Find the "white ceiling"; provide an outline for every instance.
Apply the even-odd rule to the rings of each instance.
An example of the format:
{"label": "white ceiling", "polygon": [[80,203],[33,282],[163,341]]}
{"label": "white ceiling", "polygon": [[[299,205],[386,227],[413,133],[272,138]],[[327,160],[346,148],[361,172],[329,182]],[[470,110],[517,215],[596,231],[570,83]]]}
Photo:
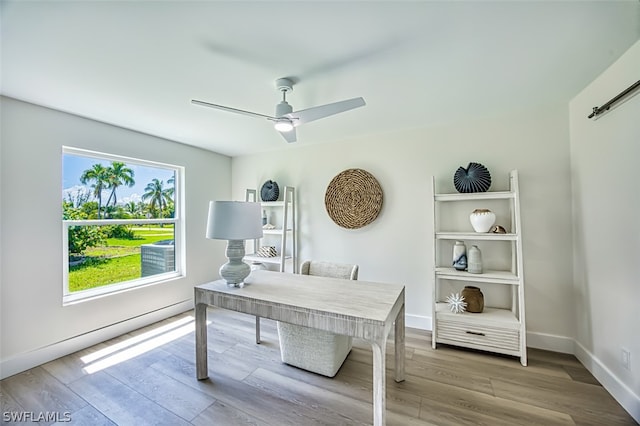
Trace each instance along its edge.
{"label": "white ceiling", "polygon": [[366,99],[367,106],[298,127],[298,144],[320,143],[358,136],[473,119],[570,100],[640,38],[640,4],[639,0],[612,1],[469,1],[287,2],[157,1],[2,1],[1,94],[232,156],[290,147],[266,120],[195,106],[189,100],[197,99],[270,115],[280,97],[274,86],[275,78],[292,77],[298,82],[288,100],[296,110],[359,96]]}

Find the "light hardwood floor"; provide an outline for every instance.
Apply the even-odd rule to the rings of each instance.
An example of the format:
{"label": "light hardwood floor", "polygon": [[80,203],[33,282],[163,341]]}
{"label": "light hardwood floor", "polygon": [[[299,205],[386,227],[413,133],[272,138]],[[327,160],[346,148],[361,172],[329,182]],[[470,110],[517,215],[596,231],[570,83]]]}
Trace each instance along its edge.
{"label": "light hardwood floor", "polygon": [[[188,312],[21,373],[1,381],[0,394],[4,424],[8,413],[57,413],[60,420],[72,419],[68,424],[89,425],[291,425],[364,425],[372,423],[372,354],[366,342],[356,340],[352,351],[336,377],[331,379],[281,364],[275,322],[262,319],[262,344],[255,345],[254,317],[214,308],[209,311],[209,380],[195,380],[195,355],[192,312]],[[393,379],[393,339],[389,343],[387,361],[387,425],[632,425],[637,424],[573,356],[529,349],[529,367],[522,367],[517,359],[447,347],[430,348],[430,333],[407,328],[406,341],[406,381],[396,384]],[[40,421],[41,425],[55,422]]]}

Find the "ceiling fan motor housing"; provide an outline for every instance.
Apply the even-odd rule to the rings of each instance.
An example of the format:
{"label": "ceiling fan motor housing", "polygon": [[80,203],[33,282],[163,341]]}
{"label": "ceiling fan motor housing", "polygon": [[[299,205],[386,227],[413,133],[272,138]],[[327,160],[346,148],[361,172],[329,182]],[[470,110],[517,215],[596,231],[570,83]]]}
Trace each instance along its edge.
{"label": "ceiling fan motor housing", "polygon": [[292,106],[285,101],[282,101],[276,105],[275,117],[283,117],[283,116],[292,112]]}

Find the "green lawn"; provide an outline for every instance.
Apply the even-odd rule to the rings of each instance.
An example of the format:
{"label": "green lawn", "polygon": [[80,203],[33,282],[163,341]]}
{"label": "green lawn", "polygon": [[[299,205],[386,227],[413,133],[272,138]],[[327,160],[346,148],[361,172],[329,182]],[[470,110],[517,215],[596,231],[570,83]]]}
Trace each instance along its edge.
{"label": "green lawn", "polygon": [[120,257],[110,258],[90,258],[84,263],[78,266],[70,267],[69,276],[69,291],[73,292],[140,278],[141,265],[140,264],[141,257],[139,253]]}
{"label": "green lawn", "polygon": [[173,226],[162,227],[134,227],[135,239],[108,239],[106,245],[87,249],[85,253],[86,258],[85,262],[79,265],[69,267],[69,292],[79,291],[115,283],[137,279],[141,277],[141,245],[174,238]]}

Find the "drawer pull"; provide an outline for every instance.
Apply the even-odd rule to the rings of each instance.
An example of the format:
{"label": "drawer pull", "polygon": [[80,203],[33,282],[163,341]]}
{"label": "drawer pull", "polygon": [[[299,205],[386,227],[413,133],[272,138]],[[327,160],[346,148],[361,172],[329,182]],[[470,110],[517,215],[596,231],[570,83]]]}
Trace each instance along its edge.
{"label": "drawer pull", "polygon": [[479,332],[466,331],[467,334],[469,334],[481,336],[485,336],[485,333]]}

